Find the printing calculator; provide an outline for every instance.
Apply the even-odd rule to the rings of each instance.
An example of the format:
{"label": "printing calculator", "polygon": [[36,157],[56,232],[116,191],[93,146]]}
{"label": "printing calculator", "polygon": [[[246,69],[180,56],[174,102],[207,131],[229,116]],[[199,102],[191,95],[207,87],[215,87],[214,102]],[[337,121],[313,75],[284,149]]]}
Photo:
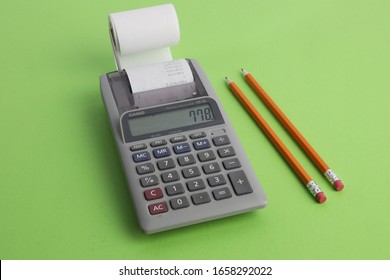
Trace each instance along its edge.
{"label": "printing calculator", "polygon": [[201,67],[195,60],[186,59],[194,79],[190,91],[187,85],[176,85],[136,95],[132,93],[132,87],[125,71],[118,71],[101,75],[100,82],[102,95],[131,195],[140,226],[145,233],[154,233],[242,213],[265,207],[267,203],[265,194],[231,124],[216,94]]}

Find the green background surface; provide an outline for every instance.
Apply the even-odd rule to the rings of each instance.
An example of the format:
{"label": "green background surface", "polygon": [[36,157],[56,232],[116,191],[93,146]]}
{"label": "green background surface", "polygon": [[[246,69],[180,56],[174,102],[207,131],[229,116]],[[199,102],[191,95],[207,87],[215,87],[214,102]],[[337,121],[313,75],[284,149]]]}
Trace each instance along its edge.
{"label": "green background surface", "polygon": [[[152,235],[145,235],[139,229],[100,95],[98,76],[115,69],[108,29],[108,13],[167,3],[162,1],[95,1],[89,0],[47,1],[15,1],[0,2],[1,45],[0,51],[0,259],[390,259],[390,188],[389,184],[390,104],[390,1],[302,1],[174,1],[181,27],[181,43],[171,49],[175,58],[196,58],[207,73],[252,163],[269,199],[268,207],[263,210]],[[235,80],[313,178],[325,191],[329,201],[322,205],[316,203],[290,168],[228,90],[223,79],[225,75]],[[244,81],[239,71],[242,66],[250,71],[344,182],[345,190],[337,193],[309,160]]]}

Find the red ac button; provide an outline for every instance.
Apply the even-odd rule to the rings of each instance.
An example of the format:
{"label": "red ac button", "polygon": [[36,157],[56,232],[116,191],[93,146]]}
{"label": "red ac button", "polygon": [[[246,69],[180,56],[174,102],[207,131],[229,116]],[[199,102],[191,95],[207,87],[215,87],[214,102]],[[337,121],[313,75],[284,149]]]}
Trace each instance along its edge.
{"label": "red ac button", "polygon": [[144,190],[144,195],[147,201],[148,200],[154,200],[163,197],[163,193],[161,189],[159,188],[152,188],[154,189],[149,189],[145,191]]}
{"label": "red ac button", "polygon": [[151,215],[154,215],[166,212],[168,211],[167,204],[165,202],[161,202],[161,203],[152,204],[148,206],[149,211]]}

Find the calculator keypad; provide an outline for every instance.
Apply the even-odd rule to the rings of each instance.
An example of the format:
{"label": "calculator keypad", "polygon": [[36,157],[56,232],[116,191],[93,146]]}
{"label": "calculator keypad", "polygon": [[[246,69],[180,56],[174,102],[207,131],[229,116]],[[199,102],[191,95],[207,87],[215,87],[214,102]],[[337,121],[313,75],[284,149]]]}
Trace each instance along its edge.
{"label": "calculator keypad", "polygon": [[[146,201],[161,200],[147,205],[150,215],[156,215],[171,211],[179,211],[184,208],[193,207],[204,204],[229,199],[235,195],[240,196],[253,192],[239,160],[228,136],[222,135],[208,139],[206,132],[199,132],[187,135],[180,135],[169,138],[169,142],[164,139],[158,139],[147,144],[143,143],[130,146],[133,162],[140,163],[135,166],[143,192]],[[151,161],[153,156],[157,161]],[[149,145],[150,150],[146,151]]]}

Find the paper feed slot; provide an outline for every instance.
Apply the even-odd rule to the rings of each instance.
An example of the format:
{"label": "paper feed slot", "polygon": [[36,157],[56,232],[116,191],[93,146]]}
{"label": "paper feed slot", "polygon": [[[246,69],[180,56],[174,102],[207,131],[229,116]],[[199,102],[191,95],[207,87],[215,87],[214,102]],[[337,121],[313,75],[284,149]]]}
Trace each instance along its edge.
{"label": "paper feed slot", "polygon": [[148,90],[134,93],[131,82],[125,70],[114,72],[107,74],[108,81],[115,100],[119,115],[127,111],[136,109],[145,108],[157,105],[164,104],[197,97],[206,96],[208,95],[200,79],[193,66],[189,60],[185,60],[188,64],[193,78],[192,82],[176,85]]}

